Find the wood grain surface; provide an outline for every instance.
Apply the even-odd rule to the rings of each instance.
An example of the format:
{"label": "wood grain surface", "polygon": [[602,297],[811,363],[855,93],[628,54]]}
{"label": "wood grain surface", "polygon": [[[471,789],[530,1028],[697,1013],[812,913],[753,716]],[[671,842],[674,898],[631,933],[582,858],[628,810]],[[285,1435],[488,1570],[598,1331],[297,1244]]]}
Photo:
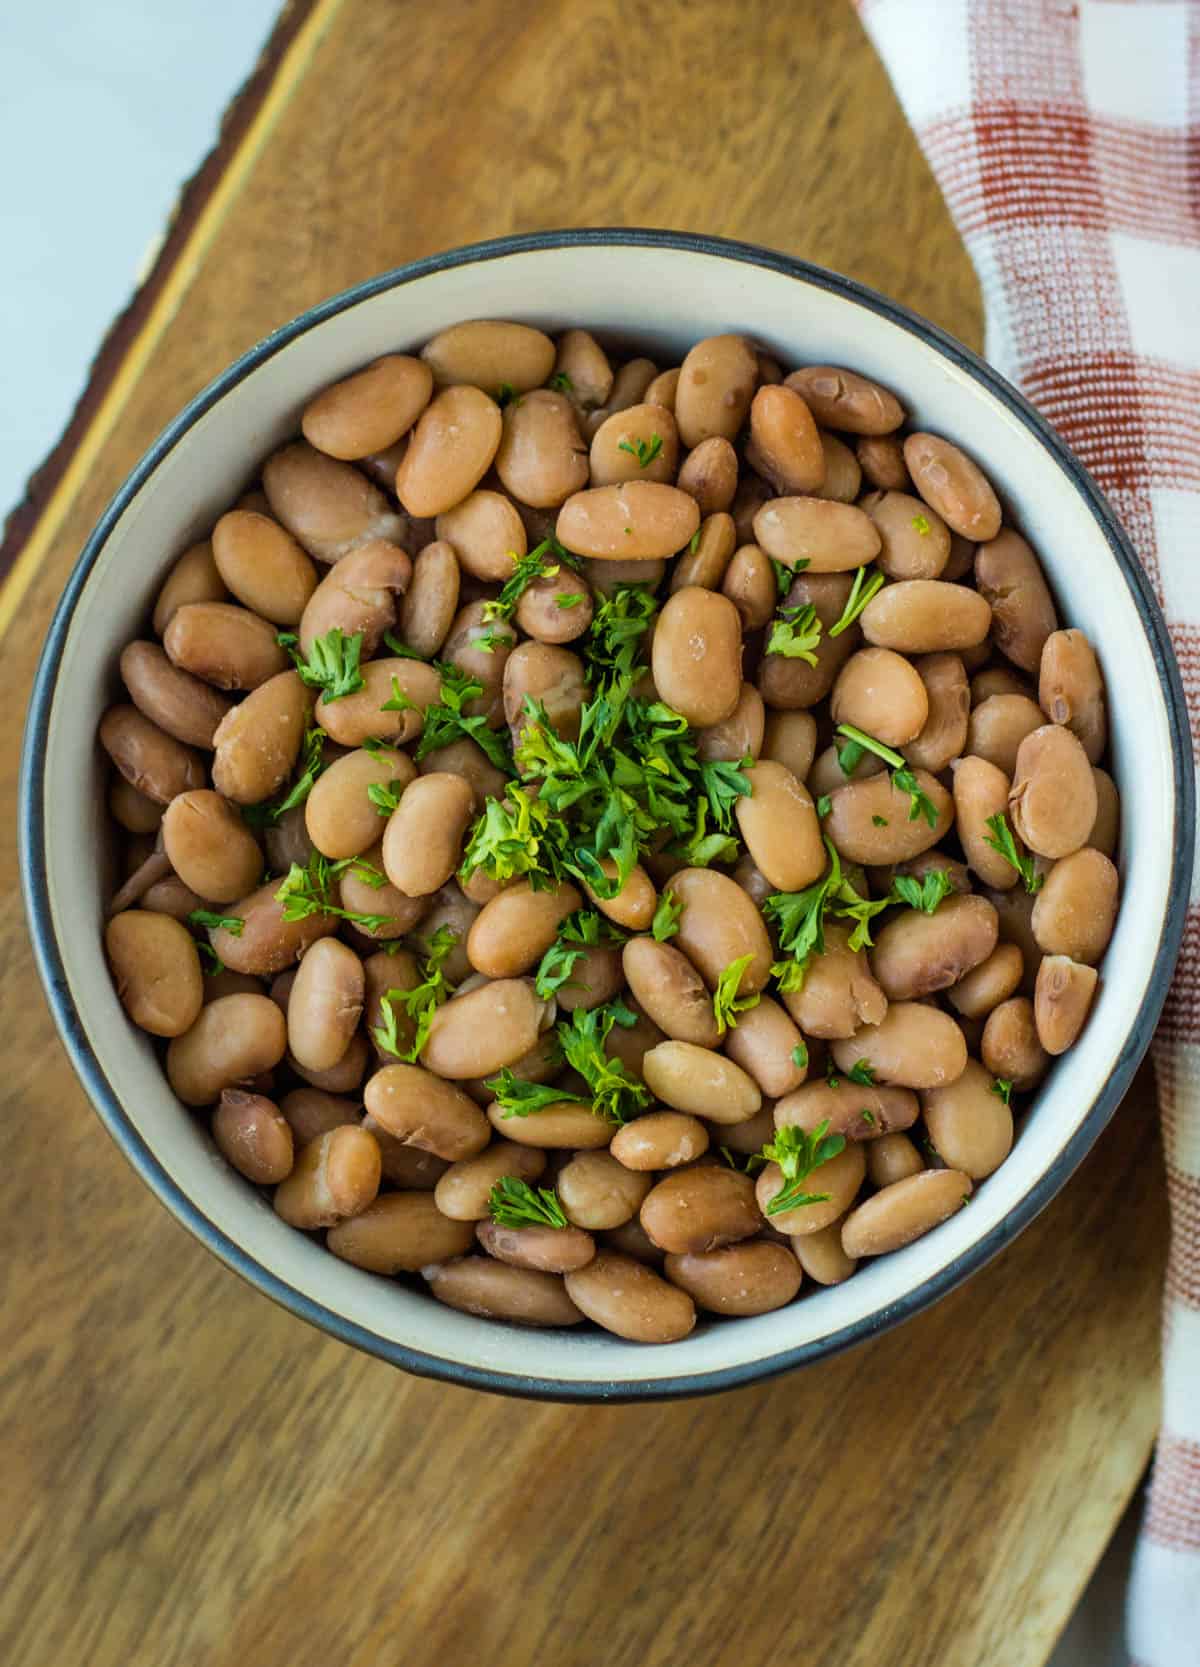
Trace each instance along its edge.
{"label": "wood grain surface", "polygon": [[[1029,1667],[1042,1662],[1145,1465],[1157,1418],[1157,1332],[1166,1218],[1150,1082],[1144,1073],[1100,1146],[1062,1195],[1006,1254],[928,1314],[850,1355],[774,1383],[695,1403],[598,1409],[524,1405],[403,1377],[304,1328],[218,1266],[144,1191],[100,1130],[68,1068],[41,1001],[15,890],[15,825],[6,815],[1,833],[0,1000],[6,1031],[0,1230],[3,1348],[0,1376],[0,1659],[9,1667],[330,1667],[452,1667],[484,1657],[492,1667],[752,1667],[785,1659],[817,1667]],[[710,0],[480,0],[431,6],[390,0],[317,0],[189,238],[177,241],[154,301],[31,532],[0,605],[8,686],[27,689],[54,600],[88,530],[130,465],[188,397],[253,341],[316,299],[382,268],[462,241],[552,225],[657,224],[760,240],[854,274],[979,345],[980,298],[964,252],[879,66],[844,0],[751,0],[733,9]],[[19,736],[12,722],[0,733],[0,791],[14,803]]]}

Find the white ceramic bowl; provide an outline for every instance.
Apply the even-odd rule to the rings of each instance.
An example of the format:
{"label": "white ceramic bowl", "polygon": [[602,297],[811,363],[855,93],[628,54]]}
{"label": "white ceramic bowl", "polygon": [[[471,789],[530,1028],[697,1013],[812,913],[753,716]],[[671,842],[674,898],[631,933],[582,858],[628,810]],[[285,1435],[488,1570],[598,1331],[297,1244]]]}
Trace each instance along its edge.
{"label": "white ceramic bowl", "polygon": [[[513,238],[447,253],[386,274],[317,307],[261,342],[192,402],[130,475],[82,553],[52,625],[32,698],[22,778],[23,876],[38,962],[64,1042],[101,1118],[138,1172],[179,1219],[229,1265],[302,1317],[407,1369],[479,1387],[561,1399],[661,1397],[734,1386],[825,1355],[894,1324],[942,1295],[998,1251],[1053,1197],[1099,1135],[1146,1048],[1165,993],[1181,935],[1193,826],[1190,750],[1182,693],[1162,620],[1141,570],[1094,483],[1030,406],[983,362],[932,326],[853,282],[764,249],[663,232],[584,231]],[[349,1267],[291,1228],[217,1156],[202,1125],[174,1100],[149,1041],[131,1027],[117,1001],[101,950],[105,771],[94,736],[95,717],[117,694],[118,650],[143,629],[150,602],[175,555],[207,531],[271,451],[297,431],[300,410],[316,390],[385,352],[415,348],[448,323],[483,316],[515,318],[549,329],[578,324],[668,366],[696,339],[724,330],[750,331],[785,363],[830,362],[852,366],[896,389],[915,423],[961,441],[977,458],[1042,557],[1066,622],[1084,628],[1098,648],[1108,685],[1115,775],[1122,794],[1122,905],[1093,1016],[1079,1043],[1048,1076],[1006,1162],[957,1216],[907,1249],[865,1266],[842,1288],[809,1290],[787,1309],[752,1319],[702,1324],[675,1346],[637,1346],[596,1331],[533,1333],[448,1311],[423,1294]]]}

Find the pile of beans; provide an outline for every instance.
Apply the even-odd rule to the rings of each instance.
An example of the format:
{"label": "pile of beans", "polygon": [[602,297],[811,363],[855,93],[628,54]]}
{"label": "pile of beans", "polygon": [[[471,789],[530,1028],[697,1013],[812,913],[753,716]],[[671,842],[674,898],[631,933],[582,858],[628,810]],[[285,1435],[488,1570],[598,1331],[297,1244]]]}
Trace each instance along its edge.
{"label": "pile of beans", "polygon": [[127,698],[100,721],[125,865],[104,941],[128,1016],[162,1043],[169,1084],[248,1183],[270,1190],[279,1216],[358,1268],[419,1283],[453,1309],[530,1326],[596,1324],[633,1341],[681,1340],[697,1317],[759,1315],[937,1227],[1005,1160],[1027,1099],[1085,1024],[1117,909],[1118,794],[1107,772],[1103,677],[1085,634],[1061,625],[1039,561],[971,457],[945,437],[910,430],[897,395],[845,367],[784,368],[736,333],[699,341],[676,368],[613,359],[591,334],[477,320],[445,329],[416,356],[392,353],[323,391],[235,506],[169,570],[146,634],[119,657]]}

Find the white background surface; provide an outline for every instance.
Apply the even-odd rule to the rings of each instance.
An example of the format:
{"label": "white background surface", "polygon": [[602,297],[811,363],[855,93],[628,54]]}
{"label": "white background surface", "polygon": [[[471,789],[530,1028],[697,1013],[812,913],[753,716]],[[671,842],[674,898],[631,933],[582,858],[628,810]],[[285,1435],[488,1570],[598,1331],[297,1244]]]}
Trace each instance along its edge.
{"label": "white background surface", "polygon": [[[104,331],[129,298],[146,257],[153,253],[182,184],[212,144],[222,109],[251,68],[277,12],[276,0],[175,0],[157,7],[142,0],[53,0],[36,7],[0,0],[0,57],[5,93],[0,103],[0,152],[7,160],[0,178],[0,311],[6,396],[0,403],[0,518],[15,503],[28,476],[51,448],[69,415]],[[1057,1654],[1055,1667],[1101,1667],[1124,1659],[1114,1648],[1126,1552],[1119,1544]]]}
{"label": "white background surface", "polygon": [[0,363],[4,368],[0,418],[0,522],[20,496],[28,476],[49,451],[69,416],[101,338],[134,289],[139,269],[170,215],[178,189],[212,145],[223,106],[251,69],[280,6],[274,0],[0,0],[0,291]]}

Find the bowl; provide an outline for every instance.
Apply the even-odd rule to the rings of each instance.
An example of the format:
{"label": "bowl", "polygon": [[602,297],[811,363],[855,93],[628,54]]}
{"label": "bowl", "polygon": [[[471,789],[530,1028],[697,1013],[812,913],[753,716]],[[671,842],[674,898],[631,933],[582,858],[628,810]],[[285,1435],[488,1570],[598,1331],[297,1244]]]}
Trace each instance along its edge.
{"label": "bowl", "polygon": [[[70,577],[49,632],[33,690],[21,771],[22,874],[36,959],[61,1036],[102,1121],[141,1177],[190,1232],[261,1291],[329,1333],[410,1371],[484,1389],[561,1400],[661,1398],[735,1387],[816,1360],[896,1325],[945,1294],[1005,1246],[1058,1192],[1110,1119],[1148,1045],[1182,938],[1194,819],[1190,744],[1180,679],[1153,592],[1103,496],[1048,424],[989,366],[928,322],[853,281],[764,248],[662,231],[587,230],[506,238],[433,256],[372,279],[310,310],[257,344],[192,401],[135,468],[96,527]],[[280,1221],[267,1202],[219,1158],[202,1125],[174,1100],[149,1040],[132,1028],[117,1000],[102,952],[105,771],[94,735],[95,716],[116,696],[118,650],[138,632],[167,567],[248,485],[248,461],[257,462],[297,431],[300,412],[313,392],[385,352],[411,348],[453,321],[484,316],[512,318],[554,329],[575,323],[669,365],[696,339],[724,330],[750,330],[786,363],[844,362],[897,389],[916,424],[961,441],[978,459],[1043,560],[1065,621],[1084,629],[1097,647],[1109,687],[1114,773],[1122,794],[1123,901],[1092,1017],[1075,1049],[1054,1066],[1023,1123],[1011,1156],[956,1216],[911,1246],[863,1267],[844,1287],[810,1290],[785,1309],[736,1323],[703,1321],[682,1344],[641,1346],[598,1332],[533,1333],[446,1310],[426,1295],[350,1267]]]}

